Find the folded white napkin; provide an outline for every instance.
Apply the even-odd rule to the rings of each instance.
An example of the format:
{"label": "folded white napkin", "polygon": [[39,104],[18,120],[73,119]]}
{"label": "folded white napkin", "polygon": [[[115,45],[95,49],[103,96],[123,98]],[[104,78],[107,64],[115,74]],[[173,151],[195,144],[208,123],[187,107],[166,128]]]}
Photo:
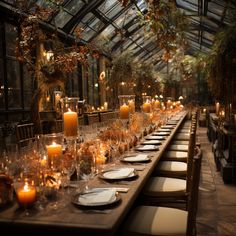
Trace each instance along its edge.
{"label": "folded white napkin", "polygon": [[137,148],[140,150],[149,150],[156,149],[156,146],[154,145],[145,145]]}
{"label": "folded white napkin", "polygon": [[148,140],[141,143],[145,145],[150,145],[161,144],[161,142],[157,140]]}
{"label": "folded white napkin", "polygon": [[154,135],[158,135],[162,136],[162,135],[166,136],[170,134],[169,132],[165,132],[159,131],[152,134]]}
{"label": "folded white napkin", "polygon": [[103,175],[105,178],[110,179],[116,179],[125,178],[131,176],[131,175],[134,171],[134,168],[119,168],[121,169],[116,169],[109,171],[105,172]]}
{"label": "folded white napkin", "polygon": [[136,162],[141,161],[149,160],[149,158],[147,154],[139,154],[135,156],[130,156],[123,158],[127,161],[138,161]]}
{"label": "folded white napkin", "polygon": [[79,195],[79,199],[78,199],[80,204],[85,205],[99,205],[113,202],[114,201],[116,196],[116,192],[115,189],[101,189],[101,191],[96,191],[96,189],[93,193],[93,191],[83,194]]}
{"label": "folded white napkin", "polygon": [[166,138],[162,136],[157,136],[160,134],[156,135],[158,134],[155,135],[154,133],[153,135],[147,136],[146,139],[149,140],[161,140]]}
{"label": "folded white napkin", "polygon": [[171,132],[171,129],[167,128],[161,128],[157,131],[162,132]]}
{"label": "folded white napkin", "polygon": [[162,128],[160,129],[173,129],[175,127],[172,125],[165,125],[160,127]]}

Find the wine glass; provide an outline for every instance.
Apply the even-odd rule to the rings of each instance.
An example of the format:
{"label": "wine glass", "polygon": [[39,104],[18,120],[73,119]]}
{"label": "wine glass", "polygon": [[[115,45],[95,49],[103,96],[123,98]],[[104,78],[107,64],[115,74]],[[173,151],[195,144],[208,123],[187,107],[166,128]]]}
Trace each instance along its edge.
{"label": "wine glass", "polygon": [[93,178],[95,174],[95,170],[96,154],[96,149],[95,145],[91,142],[90,143],[89,141],[82,144],[79,151],[78,152],[79,172],[79,179],[83,181],[85,185],[82,188],[86,191],[89,189],[88,184],[89,180]]}
{"label": "wine glass", "polygon": [[66,176],[65,177],[62,181],[63,182],[62,185],[67,186],[69,192],[69,189],[71,177],[75,172],[77,168],[76,167],[77,146],[76,140],[67,140],[67,141],[65,149],[62,160],[62,167],[61,169],[62,177]]}

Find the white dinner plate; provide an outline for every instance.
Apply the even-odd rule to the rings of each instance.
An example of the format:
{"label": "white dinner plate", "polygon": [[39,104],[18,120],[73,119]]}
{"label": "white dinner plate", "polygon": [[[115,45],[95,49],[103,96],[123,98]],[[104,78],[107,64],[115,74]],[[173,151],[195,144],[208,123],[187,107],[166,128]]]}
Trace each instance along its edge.
{"label": "white dinner plate", "polygon": [[90,189],[88,192],[76,194],[73,198],[72,201],[72,203],[78,206],[87,207],[92,207],[105,206],[113,204],[121,200],[121,198],[119,194],[114,189],[102,188],[93,188],[95,189]]}
{"label": "white dinner plate", "polygon": [[143,145],[160,145],[163,143],[159,140],[145,140],[140,143]]}
{"label": "white dinner plate", "polygon": [[148,135],[150,136],[146,136],[145,139],[148,140],[164,140],[167,138],[165,136],[155,135]]}
{"label": "white dinner plate", "polygon": [[131,156],[127,156],[121,159],[122,162],[146,162],[150,161],[150,157],[148,155],[142,154],[136,154],[138,155]]}
{"label": "white dinner plate", "polygon": [[155,151],[159,150],[158,146],[154,145],[142,145],[135,147],[135,150],[140,151]]}
{"label": "white dinner plate", "polygon": [[134,168],[131,168],[126,167],[122,168],[117,168],[106,170],[99,174],[99,177],[103,179],[110,180],[117,180],[128,179],[133,178],[137,176],[137,173]]}

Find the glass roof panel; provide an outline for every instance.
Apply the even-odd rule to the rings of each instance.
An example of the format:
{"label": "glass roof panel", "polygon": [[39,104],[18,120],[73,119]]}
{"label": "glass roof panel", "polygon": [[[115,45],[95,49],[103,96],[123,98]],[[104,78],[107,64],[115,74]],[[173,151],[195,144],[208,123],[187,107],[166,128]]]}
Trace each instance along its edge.
{"label": "glass roof panel", "polygon": [[101,33],[101,35],[109,39],[110,39],[116,34],[116,30],[114,26],[110,24],[111,25],[107,25],[109,26],[105,28]]}
{"label": "glass roof panel", "polygon": [[64,10],[60,9],[60,12],[56,15],[55,20],[55,24],[58,26],[56,27],[63,28],[66,24],[72,17],[72,15],[71,15]]}
{"label": "glass roof panel", "polygon": [[63,7],[61,7],[59,12],[55,17],[55,22],[58,28],[63,28],[70,19],[80,10],[84,7],[85,3],[83,1],[79,0],[71,0],[73,1],[69,1],[69,3]]}
{"label": "glass roof panel", "polygon": [[98,7],[98,11],[99,10],[105,14],[106,13],[109,11],[116,5],[120,5],[118,4],[117,4],[117,0],[106,0]]}
{"label": "glass roof panel", "polygon": [[81,38],[87,42],[96,35],[99,30],[104,26],[104,23],[99,19],[92,13],[90,12],[84,17],[78,25],[77,27],[82,28],[83,30],[83,32],[81,34]]}
{"label": "glass roof panel", "polygon": [[124,7],[120,4],[121,3],[116,1],[118,0],[106,0],[105,2],[98,7],[98,10],[104,14],[107,18],[111,19],[119,13],[123,8]]}
{"label": "glass roof panel", "polygon": [[192,11],[198,11],[198,0],[193,0],[189,1],[183,0],[176,0],[177,4],[185,9]]}
{"label": "glass roof panel", "polygon": [[116,25],[120,28],[122,28],[126,24],[132,20],[136,17],[136,11],[132,10],[134,9],[129,9],[131,10],[126,11],[123,13],[114,21]]}
{"label": "glass roof panel", "polygon": [[145,0],[138,0],[137,3],[137,5],[141,12],[142,12],[147,9],[147,4]]}
{"label": "glass roof panel", "polygon": [[134,42],[127,47],[128,50],[133,50],[136,46],[137,48],[137,43],[136,45]]}
{"label": "glass roof panel", "polygon": [[47,0],[38,0],[36,1],[37,5],[38,5],[45,8],[48,7],[52,7],[56,5],[56,4]]}
{"label": "glass roof panel", "polygon": [[65,9],[70,13],[73,15],[75,15],[78,11],[82,9],[83,6],[84,8],[85,3],[81,0],[72,0],[68,2],[69,3],[65,5]]}
{"label": "glass roof panel", "polygon": [[[83,32],[81,34],[81,38],[86,41],[88,42],[96,33],[97,32],[92,29],[93,28],[87,27],[83,27]],[[79,26],[78,26],[78,27],[82,28]]]}

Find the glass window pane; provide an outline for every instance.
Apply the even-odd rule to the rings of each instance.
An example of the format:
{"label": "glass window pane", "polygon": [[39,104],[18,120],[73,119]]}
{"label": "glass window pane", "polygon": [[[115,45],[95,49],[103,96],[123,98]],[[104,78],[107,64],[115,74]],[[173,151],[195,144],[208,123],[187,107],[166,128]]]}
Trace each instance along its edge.
{"label": "glass window pane", "polygon": [[4,28],[3,25],[0,21],[0,57],[4,56],[3,55],[3,46],[2,48],[3,44],[3,34],[4,30],[3,32]]}
{"label": "glass window pane", "polygon": [[5,99],[4,95],[5,97],[4,88],[4,79],[3,75],[4,75],[3,65],[3,61],[4,60],[0,59],[0,110],[5,110]]}
{"label": "glass window pane", "polygon": [[98,9],[102,12],[105,13],[109,10],[110,10],[113,5],[115,5],[116,2],[117,4],[117,0],[105,0],[107,1],[103,1],[105,2],[101,4]]}
{"label": "glass window pane", "polygon": [[137,15],[136,11],[135,11],[131,9],[125,12],[116,19],[115,22],[118,27],[121,28],[126,25],[126,24],[132,20],[137,16],[136,13]]}
{"label": "glass window pane", "polygon": [[23,86],[24,92],[24,104],[25,108],[29,108],[31,104],[33,93],[32,94],[33,88],[32,81],[30,76],[26,67],[23,68],[24,74]]}
{"label": "glass window pane", "polygon": [[123,6],[119,3],[112,4],[108,2],[110,1],[108,0],[98,8],[101,12],[102,12],[110,19],[112,18],[120,12],[123,8]]}
{"label": "glass window pane", "polygon": [[16,40],[18,36],[17,27],[15,27],[15,26],[11,24],[5,23],[5,29],[6,45],[6,55],[11,56],[15,56],[15,55]]}
{"label": "glass window pane", "polygon": [[83,1],[73,0],[72,1],[68,1],[70,2],[65,6],[65,9],[73,15],[75,15],[78,11],[82,9],[85,4]]}
{"label": "glass window pane", "polygon": [[20,71],[19,62],[14,60],[7,60],[7,70],[8,88],[8,105],[9,109],[18,108],[22,107],[21,106],[21,100],[20,81]]}
{"label": "glass window pane", "polygon": [[71,15],[65,11],[61,9],[57,16],[55,18],[55,23],[57,27],[62,28],[63,28],[66,24],[72,17],[72,15]]}
{"label": "glass window pane", "polygon": [[116,31],[115,32],[115,27],[111,25],[110,25],[104,29],[101,33],[101,35],[109,39],[115,35]]}
{"label": "glass window pane", "polygon": [[88,27],[84,28],[83,27],[83,32],[81,34],[81,38],[86,41],[88,41],[97,33],[95,31]]}
{"label": "glass window pane", "polygon": [[46,0],[37,0],[37,5],[38,5],[45,8],[50,7],[54,7],[56,4],[50,1]]}

